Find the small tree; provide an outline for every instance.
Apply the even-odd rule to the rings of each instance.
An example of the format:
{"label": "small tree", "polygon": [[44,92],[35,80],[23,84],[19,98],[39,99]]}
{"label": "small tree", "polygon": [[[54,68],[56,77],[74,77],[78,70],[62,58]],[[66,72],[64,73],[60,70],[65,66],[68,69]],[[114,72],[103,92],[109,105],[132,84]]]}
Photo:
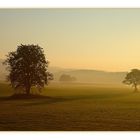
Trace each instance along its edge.
{"label": "small tree", "polygon": [[59,81],[64,82],[72,82],[76,81],[76,78],[66,74],[62,74],[59,79]]}
{"label": "small tree", "polygon": [[125,84],[132,85],[134,88],[134,92],[138,92],[138,88],[137,87],[140,83],[140,70],[136,69],[132,69],[131,72],[127,73],[127,74],[124,81],[122,82]]}
{"label": "small tree", "polygon": [[48,84],[48,81],[53,79],[53,75],[52,74],[48,72],[48,61],[46,61],[43,49],[40,46],[36,45],[22,45],[21,43],[21,45],[17,47],[17,50],[13,52],[9,52],[8,56],[7,54],[7,58],[4,63],[4,64],[8,66],[9,67],[7,67],[9,71],[8,80],[10,81],[11,85],[15,90],[20,88],[24,90],[24,93],[29,94],[30,94],[30,90],[32,86],[38,87],[39,91],[46,84]]}

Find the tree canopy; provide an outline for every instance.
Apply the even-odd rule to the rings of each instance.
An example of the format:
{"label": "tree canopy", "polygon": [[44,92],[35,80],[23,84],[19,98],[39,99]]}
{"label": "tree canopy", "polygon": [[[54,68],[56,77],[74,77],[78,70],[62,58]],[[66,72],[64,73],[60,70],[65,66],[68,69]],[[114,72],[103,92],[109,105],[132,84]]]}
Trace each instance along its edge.
{"label": "tree canopy", "polygon": [[140,70],[136,69],[132,69],[131,72],[127,73],[127,74],[123,82],[125,84],[132,85],[134,88],[134,92],[138,92],[138,90],[137,86],[140,85]]}
{"label": "tree canopy", "polygon": [[6,65],[9,72],[8,79],[10,81],[11,85],[15,90],[19,88],[22,88],[24,92],[22,93],[30,94],[30,90],[33,85],[39,89],[39,92],[43,86],[48,84],[48,81],[53,79],[53,75],[49,72],[48,71],[48,60],[45,59],[45,55],[43,49],[38,45],[26,45],[20,44],[22,45],[18,46],[16,51],[10,52],[9,53],[4,63]]}

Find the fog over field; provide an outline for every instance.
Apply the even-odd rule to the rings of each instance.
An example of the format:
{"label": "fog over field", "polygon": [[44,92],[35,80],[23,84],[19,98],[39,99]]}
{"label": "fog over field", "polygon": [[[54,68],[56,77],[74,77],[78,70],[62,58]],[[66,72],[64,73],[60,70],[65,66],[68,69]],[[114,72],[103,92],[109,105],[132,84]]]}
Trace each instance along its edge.
{"label": "fog over field", "polygon": [[[123,80],[126,74],[126,72],[109,72],[96,70],[80,69],[58,69],[53,71],[56,71],[52,74],[54,74],[55,81],[58,81],[60,76],[63,74],[68,74],[72,76],[76,77],[77,81],[77,82],[86,83],[104,84],[120,84],[118,85],[122,84],[122,80]],[[54,69],[52,68],[51,68],[49,69]]]}
{"label": "fog over field", "polygon": [[[81,83],[85,83],[102,84],[106,84],[119,85],[123,85],[122,82],[127,72],[110,72],[97,70],[87,69],[69,69],[57,67],[49,67],[49,70],[53,73],[54,77],[54,80],[51,82],[59,82],[59,79],[62,74],[67,74],[75,77],[76,79],[75,83],[76,82]],[[0,81],[4,81],[7,79],[5,79],[7,72],[4,65],[2,63],[4,60],[1,59],[0,62]]]}
{"label": "fog over field", "polygon": [[3,65],[3,61],[5,60],[0,59],[0,80],[1,82],[6,81],[6,76],[7,72],[5,66]]}

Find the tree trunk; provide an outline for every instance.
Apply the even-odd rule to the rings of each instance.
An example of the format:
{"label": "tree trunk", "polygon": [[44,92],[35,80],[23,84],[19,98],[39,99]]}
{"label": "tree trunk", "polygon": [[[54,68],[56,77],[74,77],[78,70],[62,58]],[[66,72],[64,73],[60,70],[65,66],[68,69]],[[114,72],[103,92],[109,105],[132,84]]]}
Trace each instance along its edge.
{"label": "tree trunk", "polygon": [[134,84],[134,91],[135,93],[138,92],[137,84]]}
{"label": "tree trunk", "polygon": [[27,71],[26,84],[26,94],[29,95],[30,93],[31,86],[30,81],[29,71],[28,73]]}
{"label": "tree trunk", "polygon": [[29,95],[30,93],[30,88],[31,88],[29,84],[26,88],[26,94]]}

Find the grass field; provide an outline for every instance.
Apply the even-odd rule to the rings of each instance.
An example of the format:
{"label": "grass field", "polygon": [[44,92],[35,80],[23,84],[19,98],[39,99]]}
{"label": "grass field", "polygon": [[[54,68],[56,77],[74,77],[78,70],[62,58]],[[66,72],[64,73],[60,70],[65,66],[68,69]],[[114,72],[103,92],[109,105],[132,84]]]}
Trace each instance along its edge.
{"label": "grass field", "polygon": [[[115,130],[140,130],[140,93],[133,93],[131,89],[127,88],[120,88],[100,86],[88,85],[73,85],[69,86],[63,85],[51,85],[43,91],[44,96],[45,94],[49,98],[39,99],[25,99],[19,100],[15,99],[11,100],[4,100],[2,97],[0,100],[0,130],[41,130],[52,131],[78,130],[80,131],[85,130],[89,131],[104,130],[108,131]],[[1,97],[12,95],[12,91],[7,84],[0,84],[0,93]]]}

